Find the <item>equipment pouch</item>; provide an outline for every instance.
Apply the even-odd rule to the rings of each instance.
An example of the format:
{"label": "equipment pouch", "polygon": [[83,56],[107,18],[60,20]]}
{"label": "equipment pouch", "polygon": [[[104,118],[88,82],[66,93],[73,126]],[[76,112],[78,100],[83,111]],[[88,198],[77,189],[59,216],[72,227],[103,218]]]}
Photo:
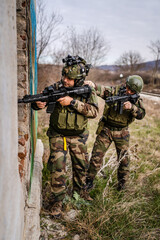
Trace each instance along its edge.
{"label": "equipment pouch", "polygon": [[75,127],[75,113],[69,112],[68,111],[67,122],[67,129],[74,129]]}
{"label": "equipment pouch", "polygon": [[83,115],[77,114],[76,124],[77,126],[78,131],[79,130],[83,130],[84,129],[86,124],[85,125],[85,120]]}
{"label": "equipment pouch", "polygon": [[96,133],[98,136],[100,134],[104,127],[104,122],[102,121],[100,121],[98,125],[98,127]]}
{"label": "equipment pouch", "polygon": [[65,112],[61,112],[60,114],[59,112],[58,123],[58,127],[61,129],[66,129],[66,118],[67,114]]}

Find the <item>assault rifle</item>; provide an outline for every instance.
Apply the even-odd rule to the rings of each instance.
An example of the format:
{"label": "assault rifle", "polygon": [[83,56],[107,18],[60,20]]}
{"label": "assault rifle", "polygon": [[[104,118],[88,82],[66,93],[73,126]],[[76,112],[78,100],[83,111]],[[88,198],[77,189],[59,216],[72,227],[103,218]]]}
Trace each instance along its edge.
{"label": "assault rifle", "polygon": [[118,108],[119,113],[122,114],[123,112],[123,108],[124,102],[130,101],[133,104],[135,104],[140,96],[139,94],[128,95],[126,94],[126,90],[127,89],[124,88],[120,89],[119,94],[115,96],[108,97],[105,101],[107,104],[115,104],[115,110],[116,112]]}
{"label": "assault rifle", "polygon": [[55,89],[54,85],[52,85],[50,86],[45,88],[42,93],[34,95],[25,95],[22,99],[18,99],[18,103],[33,103],[37,101],[46,102],[47,102],[47,108],[46,112],[48,113],[52,113],[54,110],[55,105],[57,100],[65,96],[82,96],[83,98],[87,98],[89,97],[91,93],[91,89],[89,85],[85,85],[81,87],[65,88],[63,87],[58,90]]}

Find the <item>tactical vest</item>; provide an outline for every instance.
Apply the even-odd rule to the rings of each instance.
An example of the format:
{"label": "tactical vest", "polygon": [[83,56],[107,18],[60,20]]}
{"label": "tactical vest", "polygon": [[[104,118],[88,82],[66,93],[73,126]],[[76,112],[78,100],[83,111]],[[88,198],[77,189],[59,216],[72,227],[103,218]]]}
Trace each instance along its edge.
{"label": "tactical vest", "polygon": [[[133,117],[131,111],[133,110],[126,110],[124,109],[122,114],[119,113],[119,109],[115,110],[116,105],[115,107],[116,102],[114,105],[111,105],[105,104],[105,106],[103,114],[103,119],[106,124],[107,125],[112,126],[116,128],[126,127],[136,119]],[[117,95],[120,87],[118,86],[117,85],[116,90],[114,95]]]}
{"label": "tactical vest", "polygon": [[[50,126],[48,132],[48,136],[52,135],[52,130],[54,130],[59,133],[65,135],[76,135],[82,133],[85,129],[87,125],[88,119],[83,115],[77,112],[73,107],[69,106],[62,106],[57,102],[53,113],[51,114],[50,119]],[[87,100],[83,98],[83,99],[80,97],[73,98],[81,101],[85,103]]]}

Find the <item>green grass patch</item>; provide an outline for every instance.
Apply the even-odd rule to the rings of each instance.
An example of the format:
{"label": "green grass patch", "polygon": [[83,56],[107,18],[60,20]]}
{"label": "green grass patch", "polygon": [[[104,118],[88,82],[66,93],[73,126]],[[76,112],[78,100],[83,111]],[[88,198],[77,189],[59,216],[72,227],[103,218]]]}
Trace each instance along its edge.
{"label": "green grass patch", "polygon": [[40,130],[37,134],[37,138],[40,138],[42,141],[44,145],[44,147],[48,147],[49,146],[49,142],[48,137],[46,134],[48,127],[44,127],[46,128],[42,128],[41,131]]}

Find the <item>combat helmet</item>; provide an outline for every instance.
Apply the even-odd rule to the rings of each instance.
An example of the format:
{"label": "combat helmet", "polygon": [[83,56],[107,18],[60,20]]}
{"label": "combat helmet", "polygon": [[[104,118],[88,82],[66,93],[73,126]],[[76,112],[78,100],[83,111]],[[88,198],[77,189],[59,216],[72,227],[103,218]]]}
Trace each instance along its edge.
{"label": "combat helmet", "polygon": [[91,66],[90,64],[86,64],[86,61],[82,58],[77,55],[75,56],[68,55],[66,58],[62,59],[62,62],[66,64],[65,65],[62,70],[62,76],[65,76],[69,78],[69,79],[73,79],[75,83],[75,86],[82,86],[84,82],[86,76],[87,76]]}
{"label": "combat helmet", "polygon": [[140,93],[142,91],[144,83],[143,84],[143,79],[138,75],[131,75],[133,76],[129,76],[126,81],[126,86],[127,86],[133,91],[137,93]]}

